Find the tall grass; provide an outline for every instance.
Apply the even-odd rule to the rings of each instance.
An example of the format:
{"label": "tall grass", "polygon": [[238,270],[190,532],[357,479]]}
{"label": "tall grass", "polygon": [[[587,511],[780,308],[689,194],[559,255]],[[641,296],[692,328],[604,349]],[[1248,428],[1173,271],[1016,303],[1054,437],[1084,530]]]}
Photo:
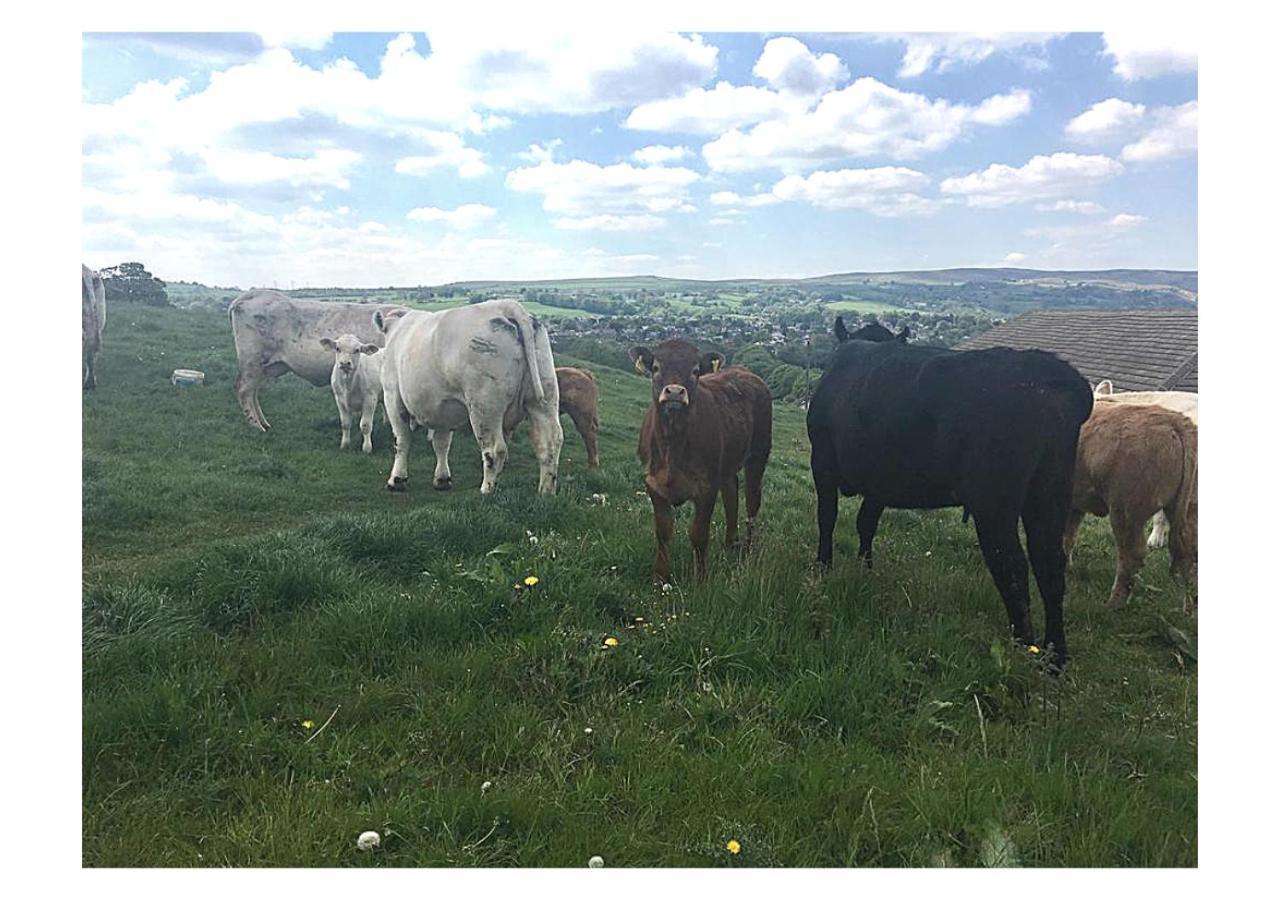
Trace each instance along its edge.
{"label": "tall grass", "polygon": [[[579,437],[568,427],[559,495],[540,499],[528,438],[518,434],[495,496],[480,497],[478,454],[468,434],[454,441],[452,493],[430,491],[431,448],[417,435],[409,494],[387,494],[390,430],[378,424],[373,458],[340,450],[331,395],[286,377],[262,395],[274,431],[260,436],[243,423],[230,390],[236,366],[224,317],[195,312],[142,310],[113,317],[100,366],[100,389],[84,401],[83,854],[86,865],[513,865],[580,866],[597,853],[610,865],[921,865],[1184,866],[1197,863],[1195,625],[1181,618],[1181,588],[1166,575],[1166,552],[1153,553],[1127,609],[1104,608],[1114,560],[1109,531],[1096,520],[1083,531],[1070,574],[1067,623],[1075,655],[1067,675],[1053,679],[1007,641],[1004,613],[972,536],[955,511],[885,513],[874,573],[855,564],[852,503],[843,508],[833,572],[814,571],[814,510],[801,412],[779,406],[758,542],[745,557],[714,547],[708,583],[694,586],[682,509],[675,555],[677,587],[663,592],[648,584],[654,538],[634,443],[648,388],[638,376],[591,363],[602,385],[601,471],[587,470]],[[177,365],[206,370],[205,388],[174,388],[166,378]],[[379,851],[357,852],[354,837],[370,827],[384,834]]]}

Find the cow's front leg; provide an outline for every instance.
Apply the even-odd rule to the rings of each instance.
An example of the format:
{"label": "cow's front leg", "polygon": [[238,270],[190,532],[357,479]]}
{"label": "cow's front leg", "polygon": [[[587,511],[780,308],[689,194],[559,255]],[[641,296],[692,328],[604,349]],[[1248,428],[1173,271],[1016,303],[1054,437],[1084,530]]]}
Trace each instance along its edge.
{"label": "cow's front leg", "polygon": [[371,436],[377,403],[377,398],[375,394],[372,398],[365,398],[360,423],[360,428],[362,435],[362,451],[366,454],[372,453],[372,443]]}
{"label": "cow's front leg", "polygon": [[706,573],[706,552],[709,541],[710,524],[715,502],[716,495],[714,489],[707,494],[695,500],[695,511],[689,534],[694,554],[695,564],[695,576],[697,581],[705,581]]}
{"label": "cow's front leg", "polygon": [[399,396],[398,390],[387,388],[384,392],[384,402],[388,419],[391,425],[395,439],[395,455],[392,469],[387,484],[387,489],[393,491],[405,491],[408,478],[407,463],[411,438],[408,413]]}
{"label": "cow's front leg", "polygon": [[666,498],[649,488],[648,492],[652,503],[655,533],[657,545],[653,570],[653,579],[655,583],[666,584],[670,582],[670,542],[674,528],[674,514],[672,506]]}
{"label": "cow's front leg", "polygon": [[436,464],[433,479],[433,487],[437,490],[446,491],[451,489],[451,473],[449,465],[449,454],[453,435],[453,431],[442,429],[429,429],[428,433],[436,455]]}
{"label": "cow's front leg", "polygon": [[339,415],[341,431],[340,449],[347,449],[350,443],[349,434],[351,422],[351,418],[349,410],[346,404],[341,399],[337,399],[337,404]]}

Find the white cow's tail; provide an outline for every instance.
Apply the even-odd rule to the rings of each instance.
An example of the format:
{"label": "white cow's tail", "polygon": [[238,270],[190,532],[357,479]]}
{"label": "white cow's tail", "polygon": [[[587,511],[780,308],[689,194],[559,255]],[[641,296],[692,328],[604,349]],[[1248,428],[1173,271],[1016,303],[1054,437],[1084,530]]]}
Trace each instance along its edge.
{"label": "white cow's tail", "polygon": [[525,309],[517,304],[513,304],[513,309],[510,316],[517,328],[523,348],[529,374],[532,381],[532,386],[535,397],[539,403],[545,402],[545,392],[542,385],[537,358],[537,346],[535,338],[536,327],[531,317]]}

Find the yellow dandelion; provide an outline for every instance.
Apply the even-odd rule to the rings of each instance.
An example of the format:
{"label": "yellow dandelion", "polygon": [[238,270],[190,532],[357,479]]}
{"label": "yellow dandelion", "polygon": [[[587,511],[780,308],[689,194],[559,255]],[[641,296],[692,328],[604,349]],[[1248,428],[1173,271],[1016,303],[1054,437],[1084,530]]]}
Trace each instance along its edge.
{"label": "yellow dandelion", "polygon": [[603,642],[605,646],[610,647],[614,647],[618,646],[619,642],[617,638],[612,636],[610,636],[605,638]]}
{"label": "yellow dandelion", "polygon": [[726,850],[733,855],[738,855],[741,851],[741,845],[737,840],[731,839],[726,843]]}
{"label": "yellow dandelion", "polygon": [[529,587],[536,586],[539,582],[539,577],[532,575],[528,575],[524,580],[524,584]]}
{"label": "yellow dandelion", "polygon": [[1040,650],[1037,645],[1032,644],[1028,646],[1028,651],[1032,654],[1039,654]]}
{"label": "yellow dandelion", "polygon": [[302,721],[301,726],[305,729],[309,730],[314,727],[314,721],[309,719]]}

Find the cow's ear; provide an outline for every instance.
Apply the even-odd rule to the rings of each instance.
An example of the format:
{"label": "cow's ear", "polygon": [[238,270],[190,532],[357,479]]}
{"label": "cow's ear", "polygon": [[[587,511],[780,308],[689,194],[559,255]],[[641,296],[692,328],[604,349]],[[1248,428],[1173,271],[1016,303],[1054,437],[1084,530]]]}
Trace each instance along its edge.
{"label": "cow's ear", "polygon": [[372,355],[377,353],[381,348],[374,344],[370,343],[361,346],[360,351],[361,352],[367,355]]}
{"label": "cow's ear", "polygon": [[698,375],[706,375],[718,372],[724,360],[723,354],[714,351],[702,354],[699,361],[698,367],[694,372]]}
{"label": "cow's ear", "polygon": [[337,350],[337,344],[331,339],[326,337],[320,339],[319,343],[328,350],[336,352]]}
{"label": "cow's ear", "polygon": [[397,320],[406,314],[409,310],[403,307],[391,307],[389,308],[381,308],[375,311],[372,318],[374,325],[380,331],[385,333]]}
{"label": "cow's ear", "polygon": [[911,333],[908,326],[904,325],[900,331],[896,336],[896,340],[903,343],[906,343]]}
{"label": "cow's ear", "polygon": [[835,321],[834,326],[834,333],[837,340],[842,343],[849,339],[849,333],[846,328],[842,317],[838,316]]}
{"label": "cow's ear", "polygon": [[648,347],[637,346],[630,349],[629,355],[632,360],[636,370],[643,375],[651,374],[653,366],[653,353]]}
{"label": "cow's ear", "polygon": [[1113,392],[1113,383],[1108,379],[1103,379],[1096,387],[1094,391],[1095,396],[1110,396]]}

